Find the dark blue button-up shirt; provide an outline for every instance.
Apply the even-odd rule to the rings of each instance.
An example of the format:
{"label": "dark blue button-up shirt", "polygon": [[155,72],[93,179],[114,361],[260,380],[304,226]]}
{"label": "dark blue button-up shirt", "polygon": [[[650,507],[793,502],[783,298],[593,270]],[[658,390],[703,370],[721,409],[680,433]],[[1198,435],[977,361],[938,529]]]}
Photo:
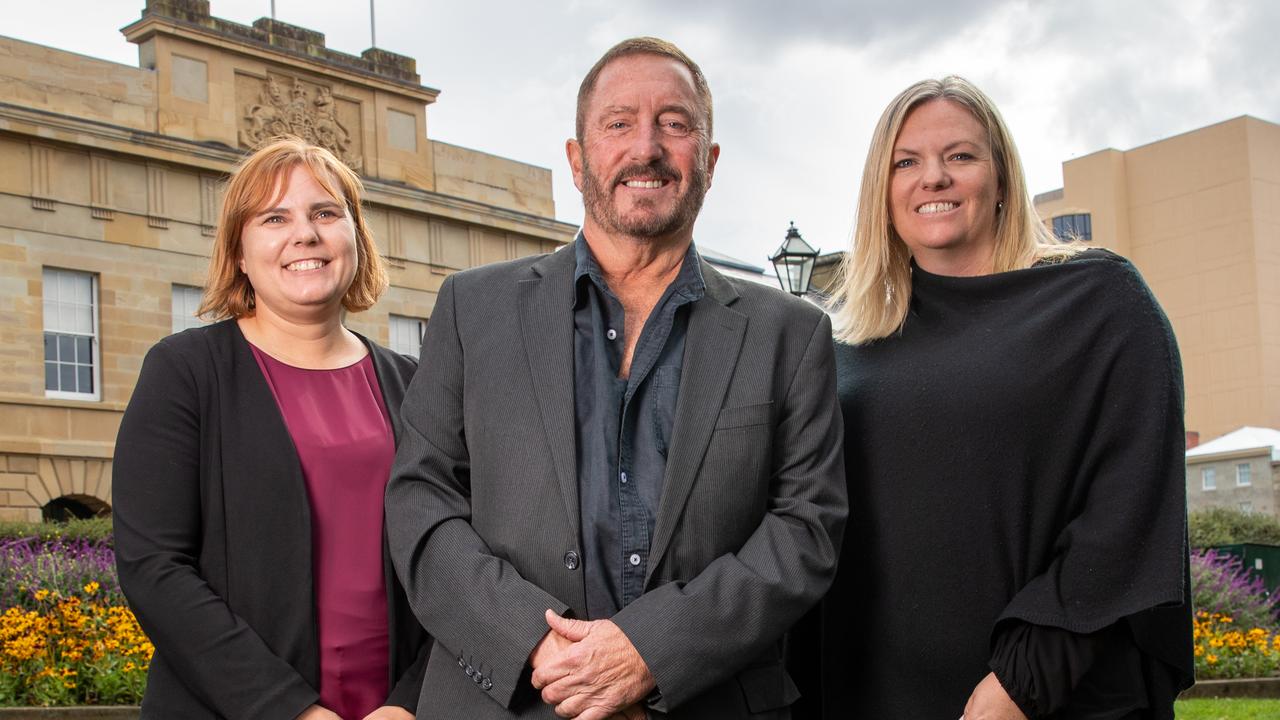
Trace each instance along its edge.
{"label": "dark blue button-up shirt", "polygon": [[688,317],[687,305],[703,297],[705,288],[696,251],[691,244],[678,273],[646,320],[635,348],[628,378],[618,378],[625,349],[624,308],[609,288],[581,232],[575,242],[574,366],[577,439],[577,472],[581,509],[581,526],[588,615],[592,620],[610,617],[642,594],[677,402]]}

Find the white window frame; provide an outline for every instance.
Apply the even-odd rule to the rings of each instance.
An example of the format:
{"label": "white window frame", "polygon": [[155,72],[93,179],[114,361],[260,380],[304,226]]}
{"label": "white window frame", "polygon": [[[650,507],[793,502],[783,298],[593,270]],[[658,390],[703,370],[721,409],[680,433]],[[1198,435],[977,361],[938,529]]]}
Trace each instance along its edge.
{"label": "white window frame", "polygon": [[71,275],[88,278],[90,285],[90,313],[91,319],[90,352],[92,392],[84,392],[48,389],[46,377],[45,398],[57,399],[95,401],[101,400],[101,340],[99,310],[99,282],[97,273],[85,271],[44,266],[42,274],[43,289],[42,293],[43,329],[41,339],[42,371],[47,371],[43,348],[45,333],[85,337],[85,333],[69,331],[57,326],[57,321],[50,317],[50,306],[59,307],[66,302],[58,296],[57,285],[62,276]]}
{"label": "white window frame", "polygon": [[[172,333],[177,333],[190,328],[206,326],[207,322],[195,316],[195,312],[198,308],[203,295],[203,288],[175,283],[171,285],[171,323]],[[187,301],[191,299],[194,290],[195,307],[191,307]]]}
{"label": "white window frame", "polygon": [[1237,487],[1244,487],[1251,486],[1251,463],[1240,463],[1236,465],[1236,483]]}
{"label": "white window frame", "polygon": [[1216,490],[1216,469],[1211,467],[1201,469],[1202,489],[1204,491],[1212,491]]}
{"label": "white window frame", "polygon": [[[425,331],[428,322],[426,318],[395,314],[389,314],[389,348],[401,354],[410,355],[416,359],[420,357],[422,335]],[[405,346],[406,340],[401,334],[405,332],[413,333],[415,323],[418,336],[416,340],[409,340],[409,345]]]}

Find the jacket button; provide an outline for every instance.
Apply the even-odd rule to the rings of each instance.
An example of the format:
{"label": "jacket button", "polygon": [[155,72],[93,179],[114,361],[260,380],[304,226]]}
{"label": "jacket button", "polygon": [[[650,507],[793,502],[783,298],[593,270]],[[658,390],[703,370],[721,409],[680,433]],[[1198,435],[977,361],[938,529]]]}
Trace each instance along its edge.
{"label": "jacket button", "polygon": [[471,665],[467,665],[464,670],[466,675],[469,677],[473,677],[477,674],[475,670]]}
{"label": "jacket button", "polygon": [[474,682],[479,685],[483,685],[482,684],[485,679],[484,676],[480,673],[476,672],[473,677]]}
{"label": "jacket button", "polygon": [[570,570],[575,570],[579,567],[580,559],[578,553],[572,550],[565,553],[563,558],[564,566]]}
{"label": "jacket button", "polygon": [[492,688],[493,684],[490,678],[485,677],[481,683],[481,687],[483,691],[488,691]]}

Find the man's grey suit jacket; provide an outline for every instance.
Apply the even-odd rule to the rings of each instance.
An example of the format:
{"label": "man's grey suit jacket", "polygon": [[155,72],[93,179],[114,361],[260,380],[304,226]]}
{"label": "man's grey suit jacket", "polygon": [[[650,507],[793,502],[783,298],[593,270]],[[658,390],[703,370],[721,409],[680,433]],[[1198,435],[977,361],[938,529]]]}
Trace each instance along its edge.
{"label": "man's grey suit jacket", "polygon": [[[418,718],[555,718],[529,684],[528,656],[547,631],[544,610],[585,618],[575,437],[573,346],[573,248],[569,246],[555,253],[463,271],[445,279],[425,334],[421,364],[403,403],[404,431],[386,500],[386,518],[393,559],[418,618],[436,640],[421,690]],[[648,664],[662,697],[650,705],[652,716],[678,718],[785,718],[798,693],[784,669],[781,637],[824,594],[834,574],[847,510],[840,411],[836,400],[831,325],[820,309],[771,288],[726,278],[702,262],[706,297],[692,304],[673,434],[652,543],[645,594],[612,617]]]}

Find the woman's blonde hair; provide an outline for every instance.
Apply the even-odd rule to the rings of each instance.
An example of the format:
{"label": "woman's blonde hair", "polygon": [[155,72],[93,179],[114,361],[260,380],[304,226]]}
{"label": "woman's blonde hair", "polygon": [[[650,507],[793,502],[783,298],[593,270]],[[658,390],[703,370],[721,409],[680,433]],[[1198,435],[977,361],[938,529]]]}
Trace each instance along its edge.
{"label": "woman's blonde hair", "polygon": [[345,205],[355,228],[358,264],[354,279],[341,300],[343,307],[349,312],[359,312],[373,306],[389,283],[385,265],[376,247],[362,211],[362,183],[357,175],[328,150],[290,135],[272,140],[242,160],[233,171],[226,187],[218,222],[208,277],[197,316],[215,320],[252,315],[255,307],[255,294],[247,276],[239,268],[242,251],[242,231],[247,220],[276,201],[284,193],[287,176],[295,167],[305,166],[314,178],[332,197]]}
{"label": "woman's blonde hair", "polygon": [[1058,242],[1036,213],[1029,196],[1021,162],[1008,129],[991,99],[966,79],[950,75],[940,80],[922,80],[905,89],[888,105],[875,128],[863,173],[852,250],[846,254],[833,298],[837,341],[858,345],[889,336],[901,328],[907,316],[911,290],[910,251],[890,222],[889,189],[894,144],[907,116],[918,106],[934,100],[952,100],[967,109],[986,131],[997,176],[1001,204],[998,211],[993,273],[1028,267],[1039,260],[1060,260],[1077,253],[1081,246]]}

